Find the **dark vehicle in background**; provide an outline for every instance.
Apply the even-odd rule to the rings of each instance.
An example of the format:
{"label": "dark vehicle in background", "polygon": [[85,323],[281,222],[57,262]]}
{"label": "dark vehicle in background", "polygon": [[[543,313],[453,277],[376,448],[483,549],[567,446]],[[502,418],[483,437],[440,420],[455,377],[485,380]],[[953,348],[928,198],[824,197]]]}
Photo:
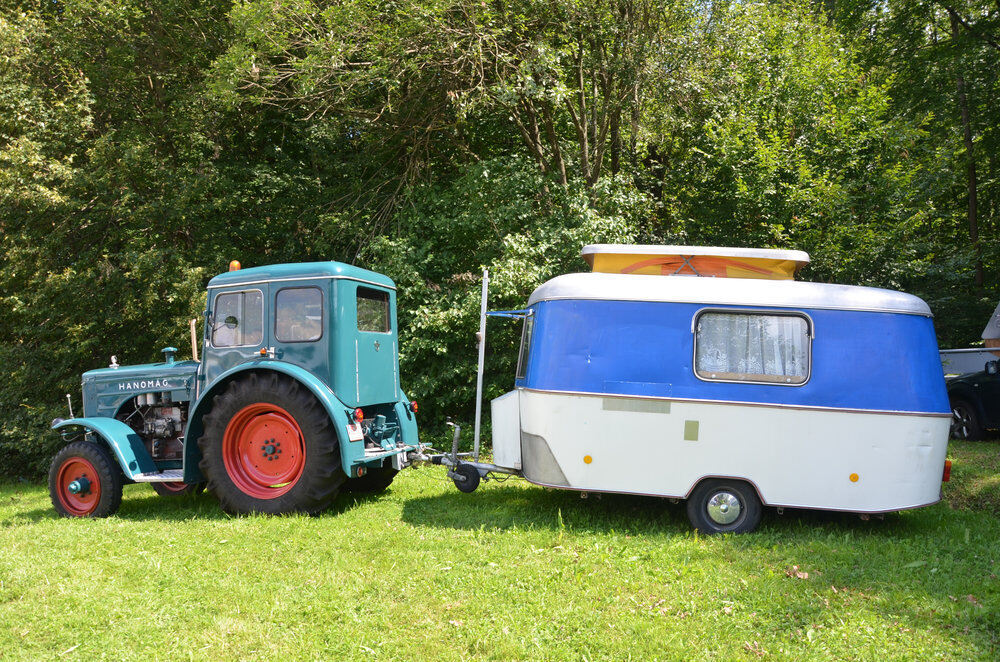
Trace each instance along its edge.
{"label": "dark vehicle in background", "polygon": [[988,430],[1000,431],[1000,360],[991,360],[986,363],[984,370],[952,377],[947,380],[947,388],[953,416],[951,432],[952,439],[979,440],[984,438]]}

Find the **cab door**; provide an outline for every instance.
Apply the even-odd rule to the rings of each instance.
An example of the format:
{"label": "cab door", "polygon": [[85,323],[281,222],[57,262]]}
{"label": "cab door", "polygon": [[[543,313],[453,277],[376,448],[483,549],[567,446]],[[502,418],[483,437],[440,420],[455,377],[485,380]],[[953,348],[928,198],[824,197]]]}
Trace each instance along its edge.
{"label": "cab door", "polygon": [[330,318],[329,281],[311,280],[285,280],[279,283],[271,283],[271,295],[275,321],[269,330],[271,340],[269,348],[276,359],[301,366],[328,384],[330,380],[329,336],[336,329]]}
{"label": "cab door", "polygon": [[368,404],[393,402],[399,399],[398,386],[398,369],[396,331],[394,327],[394,292],[358,283],[356,288],[354,306],[357,397],[359,404]]}
{"label": "cab door", "polygon": [[205,348],[202,365],[204,380],[207,385],[224,372],[247,360],[260,357],[260,352],[266,345],[266,304],[268,292],[266,284],[258,284],[251,287],[220,289],[210,290],[205,329]]}

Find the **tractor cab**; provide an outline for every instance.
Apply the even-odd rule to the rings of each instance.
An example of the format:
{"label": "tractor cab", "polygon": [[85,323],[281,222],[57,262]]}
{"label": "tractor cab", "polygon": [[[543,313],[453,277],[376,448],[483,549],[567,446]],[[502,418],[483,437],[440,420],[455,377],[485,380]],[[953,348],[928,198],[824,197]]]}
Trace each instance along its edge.
{"label": "tractor cab", "polygon": [[198,378],[199,385],[210,384],[231,369],[248,361],[271,359],[300,366],[327,385],[345,405],[353,408],[376,403],[390,403],[399,399],[395,287],[390,278],[374,272],[336,262],[274,265],[231,271],[212,278],[208,286],[203,359]]}

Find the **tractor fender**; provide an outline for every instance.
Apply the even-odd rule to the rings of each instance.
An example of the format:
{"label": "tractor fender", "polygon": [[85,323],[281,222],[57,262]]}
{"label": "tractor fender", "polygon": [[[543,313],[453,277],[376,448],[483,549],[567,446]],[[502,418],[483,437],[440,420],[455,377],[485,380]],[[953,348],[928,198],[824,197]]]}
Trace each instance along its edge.
{"label": "tractor fender", "polygon": [[337,399],[333,391],[323,382],[308,371],[294,364],[265,359],[242,363],[219,376],[200,396],[190,413],[185,436],[183,459],[184,482],[190,483],[203,482],[205,478],[199,468],[201,453],[197,443],[203,432],[203,418],[211,408],[213,399],[232,381],[249,372],[275,372],[288,376],[303,385],[316,397],[326,410],[334,426],[340,444],[342,469],[348,476],[352,466],[364,457],[364,443],[350,441],[347,436],[348,408]]}
{"label": "tractor fender", "polygon": [[410,402],[405,393],[401,393],[401,400],[394,404],[394,410],[400,426],[401,439],[405,444],[416,446],[419,444],[417,424],[415,418],[409,407]]}
{"label": "tractor fender", "polygon": [[139,474],[159,471],[149,454],[141,437],[130,427],[124,423],[115,419],[104,417],[90,417],[88,418],[75,418],[61,421],[52,426],[52,429],[60,429],[77,426],[101,439],[113,452],[126,478],[131,481]]}

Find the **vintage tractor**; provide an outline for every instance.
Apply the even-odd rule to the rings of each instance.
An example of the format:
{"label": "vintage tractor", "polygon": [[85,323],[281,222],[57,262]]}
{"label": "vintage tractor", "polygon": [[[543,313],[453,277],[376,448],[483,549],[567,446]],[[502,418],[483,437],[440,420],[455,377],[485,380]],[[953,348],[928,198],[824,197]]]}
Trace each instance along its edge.
{"label": "vintage tractor", "polygon": [[177,495],[209,489],[230,513],[315,513],[326,509],[341,489],[369,492],[385,490],[398,472],[421,454],[415,417],[418,406],[403,394],[399,382],[395,286],[387,276],[336,262],[272,265],[241,270],[235,261],[228,272],[214,277],[208,286],[201,362],[198,358],[195,324],[191,328],[193,360],[175,361],[176,348],[167,347],[162,363],[120,367],[113,356],[110,367],[82,374],[83,417],[52,422],[68,443],[54,458],[49,473],[50,500],[62,516],[102,517],[114,514],[121,502],[123,483],[150,483],[160,495]]}

